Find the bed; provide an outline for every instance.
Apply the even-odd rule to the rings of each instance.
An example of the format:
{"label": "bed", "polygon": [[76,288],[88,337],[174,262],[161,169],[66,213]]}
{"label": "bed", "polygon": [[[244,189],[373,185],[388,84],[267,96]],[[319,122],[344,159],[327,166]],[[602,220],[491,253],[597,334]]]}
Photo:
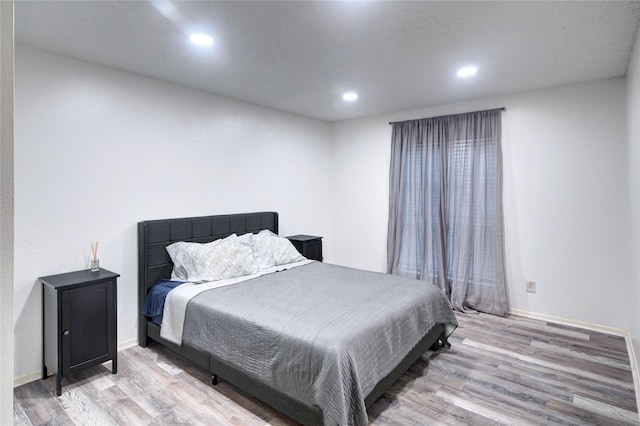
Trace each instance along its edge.
{"label": "bed", "polygon": [[[209,243],[235,234],[258,233],[265,230],[278,234],[278,214],[274,212],[252,213],[144,221],[138,224],[139,280],[139,345],[145,348],[150,341],[156,341],[207,370],[216,384],[218,376],[304,425],[329,424],[367,424],[366,409],[428,349],[448,346],[447,338],[457,325],[452,311],[441,293],[428,289],[429,296],[422,295],[425,284],[404,278],[313,262],[280,272],[267,274],[242,283],[204,292],[192,299],[187,306],[181,345],[163,338],[161,327],[142,314],[145,300],[155,282],[172,277],[173,264],[165,247],[177,242]],[[403,307],[416,297],[425,297],[424,306],[409,315]],[[398,286],[402,286],[402,295],[392,294]],[[391,310],[387,318],[382,315],[384,309]]]}

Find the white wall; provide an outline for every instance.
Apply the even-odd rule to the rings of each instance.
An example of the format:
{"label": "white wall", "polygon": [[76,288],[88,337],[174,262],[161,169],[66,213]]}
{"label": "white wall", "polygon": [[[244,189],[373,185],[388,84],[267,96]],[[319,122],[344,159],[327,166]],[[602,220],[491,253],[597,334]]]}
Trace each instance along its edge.
{"label": "white wall", "polygon": [[629,295],[633,304],[632,310],[634,314],[630,332],[632,337],[636,359],[640,356],[640,33],[637,34],[631,57],[627,75],[627,98],[628,108],[627,112],[628,122],[628,147],[629,197],[631,202],[630,233],[632,240],[631,256],[633,271],[632,287]]}
{"label": "white wall", "polygon": [[16,378],[41,369],[41,311],[39,276],[87,268],[91,241],[98,240],[101,266],[121,274],[118,284],[118,341],[124,342],[136,337],[137,305],[136,222],[150,219],[271,210],[280,212],[280,234],[306,233],[323,235],[327,257],[331,256],[330,183],[331,161],[330,124],[205,93],[18,45],[16,49],[15,116],[15,372]]}
{"label": "white wall", "polygon": [[[504,197],[507,278],[510,308],[629,330],[636,316],[628,294],[632,290],[627,182],[625,78],[620,78],[410,111],[335,123],[333,127],[334,183],[334,231],[333,257],[340,264],[380,271],[386,271],[386,235],[388,211],[388,181],[391,128],[388,122],[506,106],[507,110],[503,115]],[[524,280],[537,280],[537,294],[525,293]]]}
{"label": "white wall", "polygon": [[13,159],[14,141],[13,109],[14,105],[14,6],[12,1],[0,2],[0,425],[13,425],[13,323],[13,296],[14,230],[14,163]]}

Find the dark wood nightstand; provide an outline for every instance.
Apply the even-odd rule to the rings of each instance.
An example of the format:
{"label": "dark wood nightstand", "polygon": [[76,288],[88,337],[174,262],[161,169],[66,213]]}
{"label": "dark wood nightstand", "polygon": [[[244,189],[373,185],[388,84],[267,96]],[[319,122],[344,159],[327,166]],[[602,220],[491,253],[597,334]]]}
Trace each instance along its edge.
{"label": "dark wood nightstand", "polygon": [[318,236],[302,235],[294,235],[294,236],[285,237],[290,240],[295,247],[302,255],[308,259],[314,260],[321,261],[323,260],[322,253],[322,237]]}
{"label": "dark wood nightstand", "polygon": [[55,371],[56,379],[56,395],[61,396],[61,378],[107,361],[112,360],[112,374],[117,373],[117,318],[116,314],[117,302],[117,279],[120,275],[101,268],[97,273],[85,270],[37,278],[42,282],[43,360],[42,378],[46,379],[51,371]]}

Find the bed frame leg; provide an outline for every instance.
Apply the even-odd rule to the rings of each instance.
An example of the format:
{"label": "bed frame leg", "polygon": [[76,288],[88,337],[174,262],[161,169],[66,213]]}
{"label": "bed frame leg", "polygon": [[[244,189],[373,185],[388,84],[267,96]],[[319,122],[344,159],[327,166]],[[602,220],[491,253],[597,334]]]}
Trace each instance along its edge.
{"label": "bed frame leg", "polygon": [[438,351],[441,347],[444,348],[449,348],[452,346],[451,345],[448,341],[447,336],[443,335],[438,338],[438,340],[431,345],[430,350],[436,352],[434,351]]}
{"label": "bed frame leg", "polygon": [[214,386],[218,384],[218,376],[216,374],[212,374],[211,378],[212,382],[212,386],[213,384]]}
{"label": "bed frame leg", "polygon": [[452,345],[448,342],[448,338],[444,335],[440,337],[440,339],[444,348],[450,348],[451,346]]}

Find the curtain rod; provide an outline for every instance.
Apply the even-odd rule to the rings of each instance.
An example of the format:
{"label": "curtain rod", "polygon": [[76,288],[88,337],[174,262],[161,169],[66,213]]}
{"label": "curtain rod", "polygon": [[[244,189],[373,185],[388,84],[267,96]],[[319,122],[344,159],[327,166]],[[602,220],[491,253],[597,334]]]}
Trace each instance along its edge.
{"label": "curtain rod", "polygon": [[[410,120],[405,120],[393,122],[389,122],[389,125],[410,121],[414,121],[417,119],[414,119]],[[480,111],[475,111],[464,113],[459,113],[462,114],[468,114],[472,113],[486,111],[484,110],[478,110]],[[496,109],[500,109],[502,111],[506,111],[506,107],[505,107],[494,108]],[[441,115],[443,116],[431,117],[432,118],[438,118],[446,116],[447,115]],[[457,114],[447,114],[450,115],[459,115]]]}

